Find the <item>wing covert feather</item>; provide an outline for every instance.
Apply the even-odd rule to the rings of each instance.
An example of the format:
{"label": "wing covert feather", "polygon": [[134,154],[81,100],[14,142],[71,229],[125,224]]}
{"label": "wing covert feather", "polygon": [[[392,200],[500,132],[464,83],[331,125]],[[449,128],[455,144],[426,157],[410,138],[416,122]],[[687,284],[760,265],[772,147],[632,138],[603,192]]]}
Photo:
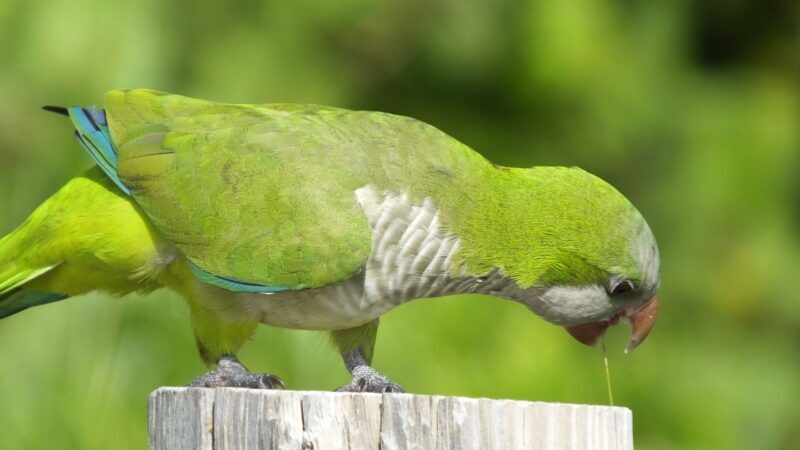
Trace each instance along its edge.
{"label": "wing covert feather", "polygon": [[199,100],[153,91],[112,91],[106,96],[105,103],[111,135],[119,151],[118,171],[121,178],[159,230],[197,266],[215,275],[268,286],[295,289],[324,286],[352,277],[364,266],[371,250],[371,230],[353,191],[369,181],[337,156],[350,145],[343,111],[330,108],[287,105],[230,105]]}

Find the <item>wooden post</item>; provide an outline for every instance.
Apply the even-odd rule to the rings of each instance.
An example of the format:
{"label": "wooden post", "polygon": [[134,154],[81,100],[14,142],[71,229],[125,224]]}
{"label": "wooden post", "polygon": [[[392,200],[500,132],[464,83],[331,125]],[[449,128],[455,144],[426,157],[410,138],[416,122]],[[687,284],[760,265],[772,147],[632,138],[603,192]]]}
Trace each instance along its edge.
{"label": "wooden post", "polygon": [[235,389],[159,388],[149,398],[149,443],[152,450],[200,449],[205,450],[257,449],[301,449],[305,450],[348,449],[364,450],[425,449],[633,449],[632,412],[625,407],[614,407],[402,394],[357,394],[309,391],[282,391]]}

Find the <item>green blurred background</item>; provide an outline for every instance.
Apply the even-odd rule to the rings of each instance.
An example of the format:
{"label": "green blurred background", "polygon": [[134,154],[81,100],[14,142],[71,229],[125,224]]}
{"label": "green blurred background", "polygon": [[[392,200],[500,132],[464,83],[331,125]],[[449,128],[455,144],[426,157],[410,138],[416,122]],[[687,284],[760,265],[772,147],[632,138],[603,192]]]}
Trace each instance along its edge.
{"label": "green blurred background", "polygon": [[[432,123],[503,165],[578,165],[613,183],[639,207],[655,231],[662,253],[662,312],[653,336],[633,355],[622,355],[627,329],[613,329],[608,343],[615,400],[633,410],[636,447],[648,449],[721,448],[797,448],[800,443],[800,168],[800,58],[797,1],[624,1],[580,0],[540,1],[417,1],[318,0],[309,2],[201,1],[4,0],[0,10],[0,234],[13,230],[39,203],[92,163],[73,139],[68,121],[37,109],[44,104],[99,104],[105,91],[119,87],[148,87],[229,102],[309,102],[406,114]],[[149,296],[113,299],[99,293],[27,311],[0,322],[0,448],[145,449],[147,395],[160,385],[183,385],[204,370],[196,354],[185,305],[175,295],[161,290]],[[483,297],[454,297],[408,304],[383,317],[375,366],[415,393],[603,404],[607,401],[600,352],[579,345],[560,329],[531,315],[519,305]],[[262,327],[240,356],[252,369],[280,374],[292,389],[332,389],[349,381],[338,357],[314,334]]]}

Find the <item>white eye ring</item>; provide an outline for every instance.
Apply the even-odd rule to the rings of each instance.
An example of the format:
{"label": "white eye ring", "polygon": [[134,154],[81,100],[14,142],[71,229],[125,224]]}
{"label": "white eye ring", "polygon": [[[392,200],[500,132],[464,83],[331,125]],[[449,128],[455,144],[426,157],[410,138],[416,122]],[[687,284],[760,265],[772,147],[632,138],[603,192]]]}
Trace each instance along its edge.
{"label": "white eye ring", "polygon": [[635,288],[632,282],[626,279],[620,279],[612,281],[610,293],[614,295],[622,295],[633,291]]}

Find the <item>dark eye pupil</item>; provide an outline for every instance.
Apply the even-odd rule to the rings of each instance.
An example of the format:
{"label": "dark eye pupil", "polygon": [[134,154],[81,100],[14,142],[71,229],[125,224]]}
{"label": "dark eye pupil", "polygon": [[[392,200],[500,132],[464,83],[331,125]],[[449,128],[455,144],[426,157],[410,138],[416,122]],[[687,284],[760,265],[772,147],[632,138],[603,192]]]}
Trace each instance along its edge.
{"label": "dark eye pupil", "polygon": [[625,280],[624,280],[620,282],[615,286],[614,287],[612,291],[613,294],[623,294],[629,292],[633,290],[633,286],[632,285],[629,281]]}

